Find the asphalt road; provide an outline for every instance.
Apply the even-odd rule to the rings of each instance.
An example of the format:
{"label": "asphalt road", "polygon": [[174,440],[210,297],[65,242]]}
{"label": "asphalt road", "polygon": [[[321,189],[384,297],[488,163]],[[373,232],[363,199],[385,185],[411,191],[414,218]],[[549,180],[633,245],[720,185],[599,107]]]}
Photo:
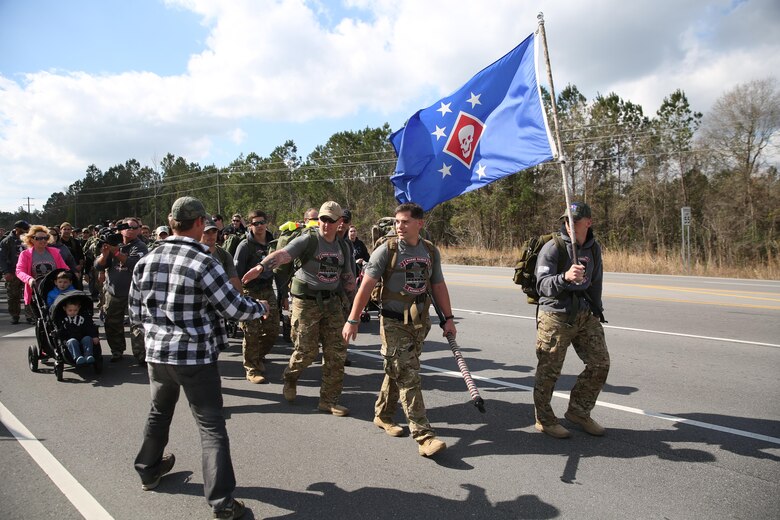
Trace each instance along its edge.
{"label": "asphalt road", "polygon": [[[220,359],[229,432],[240,497],[252,509],[246,518],[306,519],[615,518],[778,518],[780,503],[780,282],[616,274],[607,272],[604,294],[612,369],[593,416],[609,430],[604,438],[594,438],[573,427],[572,439],[556,440],[535,432],[531,394],[535,365],[534,307],[525,304],[507,269],[445,266],[458,324],[458,340],[487,405],[483,415],[473,407],[452,355],[437,329],[430,333],[423,359],[423,382],[429,418],[449,449],[433,461],[419,456],[411,438],[391,438],[372,425],[373,403],[382,378],[377,320],[361,325],[361,335],[352,347],[342,403],[353,411],[349,418],[337,418],[316,411],[320,365],[311,366],[299,383],[299,399],[291,406],[281,396],[281,374],[291,349],[281,341],[271,356],[269,385],[252,385],[244,379],[238,340]],[[144,370],[130,364],[129,354],[121,365],[109,364],[98,378],[88,370],[67,370],[60,384],[44,365],[42,374],[26,369],[26,347],[35,341],[29,327],[8,323],[4,291],[0,291],[0,498],[0,518],[114,518],[119,519],[208,518],[210,513],[203,497],[198,433],[183,396],[171,429],[170,450],[178,456],[176,466],[155,492],[143,492],[132,466],[149,404],[148,380]],[[561,416],[581,363],[571,349],[552,405]]]}

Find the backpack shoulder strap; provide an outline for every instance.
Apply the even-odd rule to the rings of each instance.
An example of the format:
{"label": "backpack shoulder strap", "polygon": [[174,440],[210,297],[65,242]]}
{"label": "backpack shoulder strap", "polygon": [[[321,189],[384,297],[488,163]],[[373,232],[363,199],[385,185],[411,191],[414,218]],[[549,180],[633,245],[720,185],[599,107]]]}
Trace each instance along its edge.
{"label": "backpack shoulder strap", "polygon": [[[350,259],[352,256],[349,247],[347,244],[348,237],[341,238],[337,237],[344,259],[344,266],[348,268]],[[351,267],[350,270],[351,273]]]}
{"label": "backpack shoulder strap", "polygon": [[299,259],[302,266],[304,264],[313,258],[316,253],[318,246],[318,234],[316,228],[310,228],[302,232],[307,234],[308,238],[308,243],[306,248],[303,253]]}
{"label": "backpack shoulder strap", "polygon": [[553,236],[558,252],[557,272],[560,273],[565,269],[566,265],[566,261],[568,258],[568,251],[560,233],[555,233]]}
{"label": "backpack shoulder strap", "polygon": [[387,245],[389,256],[388,262],[384,273],[382,277],[383,281],[386,282],[392,274],[395,268],[397,262],[398,252],[398,236],[392,236],[385,241],[386,246]]}
{"label": "backpack shoulder strap", "polygon": [[430,256],[432,261],[434,260],[435,256],[435,245],[431,241],[426,239],[422,239],[423,243],[425,246]]}

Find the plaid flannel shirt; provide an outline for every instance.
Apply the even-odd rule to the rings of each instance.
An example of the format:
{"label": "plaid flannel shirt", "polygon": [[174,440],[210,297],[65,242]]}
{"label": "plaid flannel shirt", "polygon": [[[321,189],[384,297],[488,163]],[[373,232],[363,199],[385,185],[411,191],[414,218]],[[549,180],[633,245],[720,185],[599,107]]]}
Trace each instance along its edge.
{"label": "plaid flannel shirt", "polygon": [[150,253],[139,260],[134,270],[129,295],[129,311],[131,322],[143,326],[145,334],[146,360],[155,363],[182,365],[208,364],[216,362],[220,351],[228,346],[228,338],[222,317],[243,321],[261,318],[265,310],[261,304],[238,293],[230,282],[223,268],[202,244],[188,237],[174,236],[164,241]]}

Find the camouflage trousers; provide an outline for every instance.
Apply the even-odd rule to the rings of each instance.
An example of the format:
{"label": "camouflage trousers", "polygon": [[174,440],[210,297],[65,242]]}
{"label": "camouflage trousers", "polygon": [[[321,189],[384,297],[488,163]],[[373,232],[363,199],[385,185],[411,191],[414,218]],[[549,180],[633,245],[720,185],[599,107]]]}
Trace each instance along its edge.
{"label": "camouflage trousers", "polygon": [[603,328],[597,317],[588,311],[578,313],[575,322],[569,325],[567,315],[563,313],[539,312],[536,352],[538,360],[534,390],[534,399],[536,418],[542,425],[549,426],[556,424],[557,420],[551,406],[551,401],[555,385],[560,375],[569,344],[573,345],[576,352],[585,365],[585,369],[580,373],[570,394],[568,410],[575,415],[585,418],[589,417],[608,375],[610,363]]}
{"label": "camouflage trousers", "polygon": [[[106,291],[105,294],[105,316],[104,327],[106,339],[112,354],[122,354],[126,349],[126,343],[124,327],[124,319],[128,306],[128,298],[112,295]],[[145,360],[145,352],[144,331],[141,326],[130,325],[130,338],[132,353],[135,358],[139,360]]]}
{"label": "camouflage trousers", "polygon": [[295,383],[305,368],[316,359],[321,345],[323,354],[322,379],[320,393],[320,402],[326,405],[335,405],[343,390],[344,369],[347,347],[341,335],[341,331],[345,322],[340,297],[334,296],[319,303],[314,300],[293,298],[291,319],[292,325],[291,337],[294,349],[284,374],[285,381]]}
{"label": "camouflage trousers", "polygon": [[[11,280],[5,282],[5,285],[7,293],[8,311],[11,316],[18,318],[21,313],[21,304],[24,288],[24,283],[15,276],[13,276]],[[32,311],[30,306],[25,306],[25,315],[32,318]]]}
{"label": "camouflage trousers", "polygon": [[280,320],[278,303],[272,286],[259,289],[244,289],[243,294],[253,298],[268,301],[270,309],[266,319],[260,319],[243,322],[240,325],[244,333],[244,337],[242,345],[244,367],[248,375],[260,374],[265,373],[264,358],[271,350],[279,334],[280,326]]}
{"label": "camouflage trousers", "polygon": [[436,435],[428,421],[422,393],[420,370],[420,358],[424,340],[431,328],[429,316],[425,315],[421,327],[416,329],[411,323],[406,325],[402,321],[381,316],[380,327],[382,345],[381,350],[385,375],[375,406],[375,415],[387,422],[392,422],[399,400],[407,419],[411,435],[419,443]]}

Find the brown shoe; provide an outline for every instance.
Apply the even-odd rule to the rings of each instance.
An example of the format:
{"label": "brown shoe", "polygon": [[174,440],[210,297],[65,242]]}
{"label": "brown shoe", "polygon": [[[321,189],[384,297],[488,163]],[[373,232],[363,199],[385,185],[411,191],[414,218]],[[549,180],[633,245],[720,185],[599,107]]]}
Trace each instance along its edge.
{"label": "brown shoe", "polygon": [[261,374],[256,372],[251,372],[253,373],[247,373],[246,378],[248,381],[254,384],[261,384],[266,382],[266,380],[265,376]]}
{"label": "brown shoe", "polygon": [[441,451],[446,450],[446,444],[442,441],[434,437],[428,437],[423,442],[418,445],[418,451],[421,456],[427,457],[431,457]]}
{"label": "brown shoe", "polygon": [[283,388],[283,395],[285,399],[289,402],[294,402],[297,395],[296,384],[297,383],[286,381],[285,380]]}
{"label": "brown shoe", "polygon": [[605,428],[600,425],[591,418],[584,418],[567,411],[564,416],[570,422],[580,425],[584,431],[593,436],[603,436],[605,433]]}
{"label": "brown shoe", "polygon": [[562,439],[571,437],[571,433],[565,428],[558,423],[551,425],[546,426],[537,421],[535,424],[535,429],[548,435],[554,438]]}
{"label": "brown shoe", "polygon": [[402,427],[395,423],[385,421],[377,416],[373,418],[373,423],[378,427],[382,429],[389,435],[393,437],[399,437],[403,435],[404,431]]}
{"label": "brown shoe", "polygon": [[336,404],[328,405],[330,404],[320,402],[318,406],[318,410],[330,413],[335,416],[344,417],[349,414],[349,409],[343,406]]}

